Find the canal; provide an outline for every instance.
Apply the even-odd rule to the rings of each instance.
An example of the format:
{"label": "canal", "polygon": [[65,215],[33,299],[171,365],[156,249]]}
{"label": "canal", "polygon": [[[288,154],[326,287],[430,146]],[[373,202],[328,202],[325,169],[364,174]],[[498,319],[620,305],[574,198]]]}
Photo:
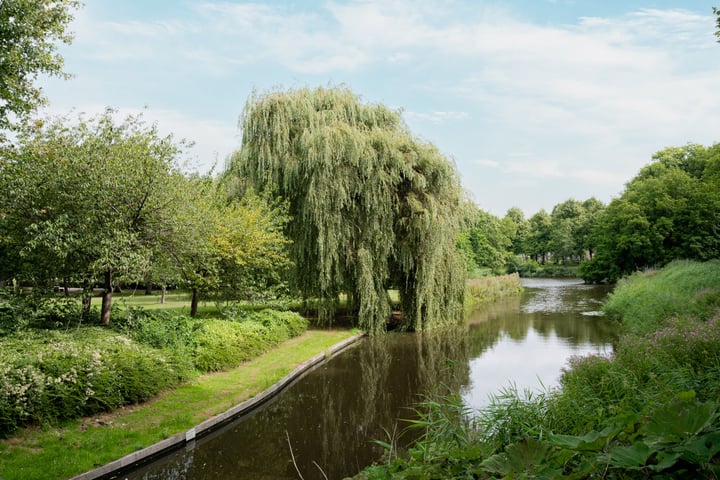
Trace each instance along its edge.
{"label": "canal", "polygon": [[[609,290],[603,286],[588,286],[574,280],[525,279],[525,292],[521,296],[494,304],[475,312],[464,327],[425,335],[394,333],[378,338],[366,339],[308,373],[263,407],[181,450],[172,453],[119,478],[151,480],[298,479],[297,467],[305,480],[342,478],[353,475],[382,456],[383,450],[373,439],[388,440],[388,434],[402,430],[405,419],[413,418],[413,406],[441,385],[459,394],[469,407],[478,408],[488,404],[490,396],[511,385],[520,390],[540,390],[555,387],[569,356],[611,352],[615,333],[613,324],[599,314],[600,307]],[[412,441],[407,434],[401,441]]]}

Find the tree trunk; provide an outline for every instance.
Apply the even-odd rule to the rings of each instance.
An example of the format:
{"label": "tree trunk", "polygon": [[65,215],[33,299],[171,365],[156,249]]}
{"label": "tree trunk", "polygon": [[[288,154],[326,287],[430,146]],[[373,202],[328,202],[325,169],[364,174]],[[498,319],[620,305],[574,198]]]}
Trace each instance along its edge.
{"label": "tree trunk", "polygon": [[145,295],[151,295],[152,293],[152,280],[150,275],[148,274],[145,279],[146,285],[145,291]]}
{"label": "tree trunk", "polygon": [[165,304],[166,300],[166,287],[167,286],[163,285],[161,287],[161,298],[160,302],[163,306]]}
{"label": "tree trunk", "polygon": [[93,292],[92,285],[88,280],[83,283],[82,297],[81,316],[81,320],[86,321],[90,319],[92,296]]}
{"label": "tree trunk", "polygon": [[199,301],[199,292],[197,288],[193,288],[192,291],[191,307],[190,314],[191,317],[195,317],[197,314],[198,305]]}
{"label": "tree trunk", "polygon": [[64,295],[65,297],[69,297],[70,293],[69,292],[69,287],[68,285],[69,281],[68,277],[63,277],[63,287]]}
{"label": "tree trunk", "polygon": [[101,316],[101,325],[109,325],[112,299],[113,290],[112,281],[112,272],[109,268],[105,273],[104,288],[102,299]]}

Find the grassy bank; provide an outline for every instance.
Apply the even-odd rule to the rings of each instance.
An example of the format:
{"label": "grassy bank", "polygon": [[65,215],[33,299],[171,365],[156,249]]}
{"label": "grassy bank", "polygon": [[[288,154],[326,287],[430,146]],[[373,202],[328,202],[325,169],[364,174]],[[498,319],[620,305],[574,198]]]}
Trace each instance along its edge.
{"label": "grassy bank", "polygon": [[402,458],[391,457],[387,463],[370,467],[356,477],[366,479],[579,478],[633,479],[638,478],[720,478],[720,278],[720,261],[704,263],[677,262],[658,272],[637,274],[619,284],[606,308],[621,322],[626,333],[617,345],[611,358],[597,355],[573,359],[561,377],[559,390],[528,396],[510,390],[499,394],[492,405],[478,412],[467,411],[458,397],[451,393],[418,406],[422,418],[411,427],[424,429],[425,437]]}
{"label": "grassy bank", "polygon": [[347,330],[326,331],[322,330],[310,330],[300,336],[287,341],[259,357],[232,370],[200,376],[141,405],[122,408],[114,412],[42,427],[27,428],[16,433],[13,437],[0,441],[0,477],[5,480],[22,479],[55,479],[66,478],[106,463],[185,430],[255,395],[276,382],[299,364],[353,334]]}
{"label": "grassy bank", "polygon": [[485,304],[493,302],[505,297],[516,295],[522,292],[522,288],[519,275],[516,273],[507,275],[482,277],[469,279],[466,284],[464,309],[466,314]]}

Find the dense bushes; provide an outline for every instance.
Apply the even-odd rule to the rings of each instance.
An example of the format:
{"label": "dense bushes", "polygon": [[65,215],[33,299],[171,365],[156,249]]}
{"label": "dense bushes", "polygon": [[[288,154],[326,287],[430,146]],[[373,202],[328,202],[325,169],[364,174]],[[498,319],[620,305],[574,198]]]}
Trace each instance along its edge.
{"label": "dense bushes", "polygon": [[507,271],[510,273],[517,273],[524,278],[577,278],[579,273],[579,267],[574,265],[559,264],[553,263],[540,263],[532,259],[523,259],[519,256],[516,256],[507,261]]}
{"label": "dense bushes", "polygon": [[365,470],[358,478],[464,479],[469,478],[590,478],[623,479],[646,478],[720,478],[720,309],[718,302],[720,276],[718,260],[704,263],[676,262],[662,271],[637,275],[619,284],[606,308],[625,324],[628,332],[619,342],[612,357],[594,355],[574,358],[562,375],[559,390],[524,397],[511,390],[498,395],[491,406],[473,414],[467,411],[459,398],[450,396],[422,405],[420,424],[426,431],[424,439],[409,450],[409,459],[399,459]]}
{"label": "dense bushes", "polygon": [[66,332],[43,330],[30,330],[0,339],[0,435],[5,434],[20,426],[41,421],[52,421],[97,413],[144,400],[193,376],[194,370],[190,359],[167,351],[161,351],[132,341],[125,336],[96,327]]}
{"label": "dense bushes", "polygon": [[68,330],[50,330],[25,328],[0,338],[0,437],[21,426],[41,422],[50,422],[108,411],[126,404],[141,402],[200,373],[233,367],[262,353],[281,342],[302,333],[307,327],[307,321],[295,313],[266,310],[252,312],[232,311],[226,319],[197,320],[180,314],[131,310],[115,324],[115,331],[100,327],[73,328]]}

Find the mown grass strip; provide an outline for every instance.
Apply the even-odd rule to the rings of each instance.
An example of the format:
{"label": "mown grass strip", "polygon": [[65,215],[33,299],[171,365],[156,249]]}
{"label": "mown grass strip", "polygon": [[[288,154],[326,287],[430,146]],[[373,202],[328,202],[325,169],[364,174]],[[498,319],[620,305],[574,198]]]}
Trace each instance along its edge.
{"label": "mown grass strip", "polygon": [[38,480],[67,478],[92,469],[188,429],[212,416],[220,413],[268,388],[303,362],[317,354],[326,351],[333,345],[357,333],[349,330],[310,330],[304,334],[288,341],[267,353],[233,370],[206,375],[141,405],[123,408],[112,413],[64,423],[58,426],[26,429],[11,438],[0,441],[0,478],[7,480],[32,478]]}

